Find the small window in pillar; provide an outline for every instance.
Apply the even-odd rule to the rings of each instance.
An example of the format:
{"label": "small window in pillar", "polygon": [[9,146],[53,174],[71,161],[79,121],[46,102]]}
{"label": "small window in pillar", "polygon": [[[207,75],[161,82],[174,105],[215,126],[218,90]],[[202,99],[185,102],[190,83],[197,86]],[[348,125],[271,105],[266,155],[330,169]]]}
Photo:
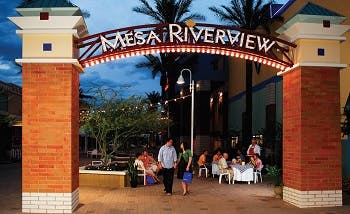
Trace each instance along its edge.
{"label": "small window in pillar", "polygon": [[49,20],[49,13],[47,12],[40,12],[40,20]]}
{"label": "small window in pillar", "polygon": [[330,28],[330,20],[323,20],[323,27],[326,28]]}
{"label": "small window in pillar", "polygon": [[43,46],[43,51],[52,51],[52,44],[50,43],[44,43]]}
{"label": "small window in pillar", "polygon": [[325,56],[325,49],[321,48],[319,48],[318,51],[318,56]]}

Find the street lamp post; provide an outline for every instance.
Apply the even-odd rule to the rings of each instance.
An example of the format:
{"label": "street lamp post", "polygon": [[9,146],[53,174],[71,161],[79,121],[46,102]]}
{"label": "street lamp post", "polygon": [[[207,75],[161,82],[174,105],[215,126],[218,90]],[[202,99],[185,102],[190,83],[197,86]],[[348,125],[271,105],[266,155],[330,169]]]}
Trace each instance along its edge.
{"label": "street lamp post", "polygon": [[192,74],[191,70],[187,69],[183,69],[182,71],[181,69],[181,73],[177,81],[177,84],[181,85],[185,83],[183,76],[183,71],[188,71],[190,75],[190,83],[191,101],[191,142],[190,140],[191,146],[191,151],[193,156],[193,148],[194,130],[194,93],[195,87],[194,80],[192,78]]}

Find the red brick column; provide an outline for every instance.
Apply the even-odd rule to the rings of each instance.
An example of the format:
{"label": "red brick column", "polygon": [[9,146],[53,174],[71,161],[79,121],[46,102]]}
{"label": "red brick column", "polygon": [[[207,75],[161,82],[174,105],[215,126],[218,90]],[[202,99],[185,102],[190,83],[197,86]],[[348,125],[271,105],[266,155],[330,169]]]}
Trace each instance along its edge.
{"label": "red brick column", "polygon": [[284,200],[300,207],[342,206],[341,150],[340,137],[340,90],[339,69],[326,67],[298,67],[283,76],[283,166]]}
{"label": "red brick column", "polygon": [[71,64],[23,64],[23,130],[22,149],[23,153],[22,160],[22,212],[72,212],[79,202],[79,193],[78,189],[79,185],[79,148],[79,117],[79,71]]}

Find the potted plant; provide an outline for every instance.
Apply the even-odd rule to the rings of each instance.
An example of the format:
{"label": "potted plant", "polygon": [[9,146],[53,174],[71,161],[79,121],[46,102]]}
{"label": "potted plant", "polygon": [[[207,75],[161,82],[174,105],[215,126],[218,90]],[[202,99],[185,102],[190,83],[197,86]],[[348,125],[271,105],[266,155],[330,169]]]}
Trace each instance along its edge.
{"label": "potted plant", "polygon": [[138,173],[137,172],[137,166],[135,165],[133,160],[131,159],[129,159],[128,164],[128,172],[130,180],[130,184],[132,188],[136,188],[137,186],[138,181],[137,180]]}
{"label": "potted plant", "polygon": [[268,173],[268,175],[272,177],[274,181],[275,186],[274,189],[275,194],[276,198],[282,198],[282,194],[281,177],[281,169],[276,165],[272,166],[268,166],[266,169]]}

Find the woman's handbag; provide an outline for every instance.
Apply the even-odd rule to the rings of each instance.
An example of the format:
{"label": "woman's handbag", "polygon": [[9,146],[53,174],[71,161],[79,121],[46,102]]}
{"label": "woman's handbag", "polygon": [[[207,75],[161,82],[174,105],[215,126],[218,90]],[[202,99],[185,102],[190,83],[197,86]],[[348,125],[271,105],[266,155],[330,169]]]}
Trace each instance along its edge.
{"label": "woman's handbag", "polygon": [[192,183],[192,173],[190,172],[186,172],[188,171],[184,172],[183,178],[183,182],[188,183]]}
{"label": "woman's handbag", "polygon": [[153,176],[149,175],[146,175],[146,181],[148,185],[151,185],[155,183],[155,178],[154,180]]}

